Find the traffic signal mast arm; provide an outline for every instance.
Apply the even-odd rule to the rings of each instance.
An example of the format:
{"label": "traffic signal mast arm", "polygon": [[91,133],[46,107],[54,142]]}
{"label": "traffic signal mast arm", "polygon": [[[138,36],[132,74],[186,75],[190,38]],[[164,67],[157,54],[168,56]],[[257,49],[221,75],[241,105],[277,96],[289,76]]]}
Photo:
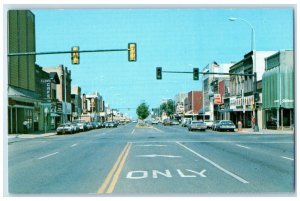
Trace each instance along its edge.
{"label": "traffic signal mast arm", "polygon": [[[207,75],[211,74],[220,75],[229,75],[244,76],[255,76],[255,74],[250,74],[234,73],[217,73],[209,72],[203,73],[205,72],[199,72],[199,74]],[[189,74],[193,74],[193,72],[183,71],[161,71],[164,73],[174,73]]]}
{"label": "traffic signal mast arm", "polygon": [[[32,52],[16,53],[9,53],[8,56],[18,56],[35,55],[40,55],[57,54],[66,54],[73,53],[73,51],[69,51],[71,50],[67,51],[58,51],[42,52]],[[100,50],[80,50],[76,52],[80,53],[84,53],[101,52],[115,52],[128,51],[127,47],[126,49],[108,49],[102,50],[104,49]]]}

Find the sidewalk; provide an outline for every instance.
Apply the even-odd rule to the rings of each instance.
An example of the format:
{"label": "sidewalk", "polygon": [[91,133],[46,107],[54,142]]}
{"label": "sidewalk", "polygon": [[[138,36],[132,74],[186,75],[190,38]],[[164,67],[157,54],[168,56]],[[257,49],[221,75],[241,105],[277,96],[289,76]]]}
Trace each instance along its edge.
{"label": "sidewalk", "polygon": [[264,129],[259,129],[259,132],[254,132],[252,128],[244,128],[240,131],[235,131],[242,134],[294,134],[294,130],[280,130]]}
{"label": "sidewalk", "polygon": [[37,138],[46,137],[52,136],[57,134],[55,130],[53,130],[46,132],[46,133],[42,131],[26,134],[8,134],[7,139],[8,139],[8,143],[11,143],[24,140],[27,139]]}

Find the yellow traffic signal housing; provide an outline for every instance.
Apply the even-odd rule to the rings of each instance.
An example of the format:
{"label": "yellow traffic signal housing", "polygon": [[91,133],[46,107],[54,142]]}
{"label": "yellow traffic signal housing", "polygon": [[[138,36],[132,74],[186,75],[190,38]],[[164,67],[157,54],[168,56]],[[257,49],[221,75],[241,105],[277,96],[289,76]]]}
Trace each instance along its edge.
{"label": "yellow traffic signal housing", "polygon": [[79,46],[76,46],[72,47],[71,52],[72,50],[71,56],[72,54],[71,61],[72,59],[72,64],[75,65],[79,64]]}
{"label": "yellow traffic signal housing", "polygon": [[129,43],[128,46],[128,61],[131,62],[135,62],[137,60],[136,47],[136,43]]}
{"label": "yellow traffic signal housing", "polygon": [[157,67],[156,70],[156,78],[157,80],[161,80],[162,78],[162,67]]}

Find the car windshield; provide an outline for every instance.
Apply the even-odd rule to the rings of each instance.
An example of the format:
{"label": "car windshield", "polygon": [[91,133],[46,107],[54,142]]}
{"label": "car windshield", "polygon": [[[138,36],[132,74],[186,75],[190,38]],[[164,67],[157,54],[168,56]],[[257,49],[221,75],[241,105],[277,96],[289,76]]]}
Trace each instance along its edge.
{"label": "car windshield", "polygon": [[225,124],[234,124],[230,121],[223,121],[220,123]]}
{"label": "car windshield", "polygon": [[193,121],[192,124],[203,124],[203,122],[201,121]]}

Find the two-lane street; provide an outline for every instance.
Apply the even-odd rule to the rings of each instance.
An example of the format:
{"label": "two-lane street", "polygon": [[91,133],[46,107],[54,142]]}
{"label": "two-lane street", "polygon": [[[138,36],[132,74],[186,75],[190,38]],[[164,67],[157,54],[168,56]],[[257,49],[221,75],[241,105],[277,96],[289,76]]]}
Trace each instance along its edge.
{"label": "two-lane street", "polygon": [[289,193],[294,192],[295,183],[294,178],[294,135],[255,135],[251,135],[228,132],[217,132],[209,130],[202,132],[189,132],[186,127],[176,126],[164,126],[160,124],[147,128],[139,128],[133,123],[115,128],[106,128],[70,135],[59,135],[43,138],[29,139],[9,144],[8,146],[9,194],[24,194],[28,193],[47,194],[55,193],[62,194],[147,194],[172,194],[247,193]]}

